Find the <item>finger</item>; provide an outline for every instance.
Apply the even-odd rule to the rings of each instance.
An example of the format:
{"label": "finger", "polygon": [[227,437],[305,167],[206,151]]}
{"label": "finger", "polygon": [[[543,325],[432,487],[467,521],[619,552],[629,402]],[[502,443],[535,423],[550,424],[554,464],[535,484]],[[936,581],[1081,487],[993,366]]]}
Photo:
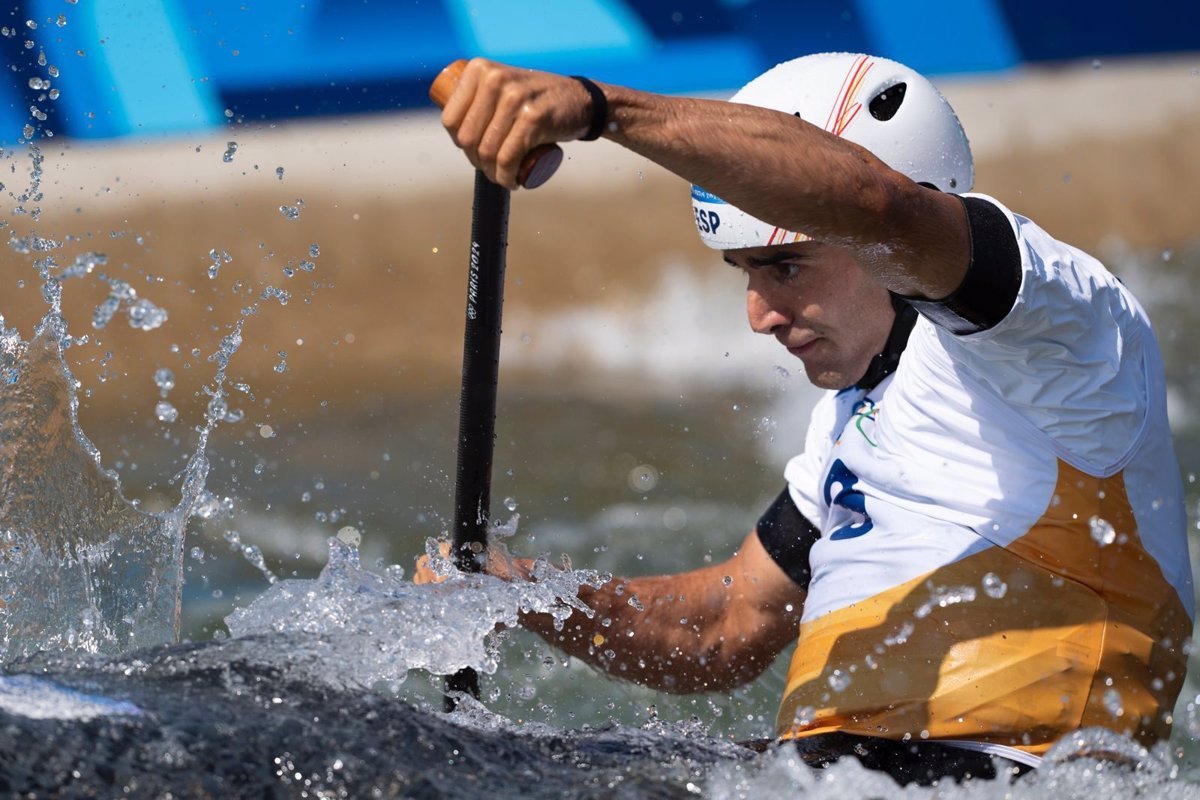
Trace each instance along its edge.
{"label": "finger", "polygon": [[441,121],[444,127],[453,135],[461,125],[463,118],[469,109],[475,95],[481,69],[488,63],[481,59],[473,59],[463,68],[458,77],[453,90],[442,109]]}
{"label": "finger", "polygon": [[464,134],[463,127],[475,103],[478,90],[481,70],[487,66],[487,62],[481,59],[473,59],[462,71],[455,89],[442,110],[441,121],[451,138],[475,168],[479,168],[479,160],[472,141],[470,127]]}
{"label": "finger", "polygon": [[413,583],[417,585],[421,585],[429,583],[434,579],[430,568],[428,556],[422,555],[416,560],[415,569],[413,577]]}
{"label": "finger", "polygon": [[[491,65],[484,65],[475,70],[477,77],[471,104],[464,114],[460,124],[454,135],[455,142],[471,156],[478,167],[488,172],[494,160],[494,155],[481,152],[481,147],[492,126],[496,124],[495,118],[497,107],[505,90],[505,74],[503,70]],[[499,122],[500,129],[492,135],[504,136],[505,122],[502,118]]]}
{"label": "finger", "polygon": [[517,185],[517,174],[521,161],[528,150],[529,133],[517,128],[518,115],[523,102],[523,94],[515,87],[510,87],[501,94],[490,124],[480,144],[479,151],[480,160],[492,181],[513,190]]}
{"label": "finger", "polygon": [[495,182],[510,189],[515,189],[518,185],[518,177],[524,157],[533,149],[533,144],[528,133],[523,133],[514,131],[506,138],[495,161]]}

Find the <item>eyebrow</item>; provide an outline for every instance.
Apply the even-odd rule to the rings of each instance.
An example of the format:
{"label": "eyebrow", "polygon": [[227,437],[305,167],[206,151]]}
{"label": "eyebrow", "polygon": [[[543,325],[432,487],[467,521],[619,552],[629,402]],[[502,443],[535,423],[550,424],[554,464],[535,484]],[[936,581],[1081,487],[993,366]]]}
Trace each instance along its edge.
{"label": "eyebrow", "polygon": [[[805,255],[794,251],[787,250],[785,251],[779,251],[763,257],[751,257],[747,259],[747,265],[751,268],[758,268],[770,266],[787,261],[803,260],[807,258]],[[727,256],[723,256],[723,260],[728,264],[736,268],[742,267]]]}

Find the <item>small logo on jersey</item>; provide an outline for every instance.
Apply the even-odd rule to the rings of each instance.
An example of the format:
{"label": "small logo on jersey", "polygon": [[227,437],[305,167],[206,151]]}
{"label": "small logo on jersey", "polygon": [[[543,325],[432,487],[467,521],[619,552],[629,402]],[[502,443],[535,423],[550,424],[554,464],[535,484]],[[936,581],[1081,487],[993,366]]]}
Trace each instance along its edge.
{"label": "small logo on jersey", "polygon": [[[857,402],[851,412],[851,419],[856,430],[871,447],[878,447],[877,442],[871,439],[880,410],[880,406],[867,396]],[[838,440],[840,444],[841,436]]]}

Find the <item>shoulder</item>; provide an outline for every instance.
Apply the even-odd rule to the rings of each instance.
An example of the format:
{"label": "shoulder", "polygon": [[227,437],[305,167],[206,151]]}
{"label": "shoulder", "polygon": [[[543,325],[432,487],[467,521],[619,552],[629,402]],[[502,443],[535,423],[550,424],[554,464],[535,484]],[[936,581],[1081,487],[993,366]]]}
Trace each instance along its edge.
{"label": "shoulder", "polygon": [[968,200],[988,204],[993,220],[1002,220],[1011,233],[1011,242],[1020,261],[1020,282],[1004,316],[978,331],[957,332],[927,313],[928,322],[918,328],[910,347],[926,374],[960,385],[966,396],[978,397],[981,392],[1001,402],[1053,441],[1055,451],[1067,461],[1092,474],[1107,473],[1122,463],[1140,440],[1148,410],[1162,390],[1154,375],[1160,370],[1157,344],[1144,310],[1120,281],[1098,259],[1049,235],[1042,228],[985,195],[971,195]]}

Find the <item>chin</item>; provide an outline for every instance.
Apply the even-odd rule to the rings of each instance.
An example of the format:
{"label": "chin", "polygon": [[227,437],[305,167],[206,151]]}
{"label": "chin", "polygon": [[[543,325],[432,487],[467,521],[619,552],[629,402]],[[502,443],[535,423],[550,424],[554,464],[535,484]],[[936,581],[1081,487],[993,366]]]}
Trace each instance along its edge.
{"label": "chin", "polygon": [[806,369],[806,376],[811,384],[821,389],[836,390],[840,390],[848,388],[854,384],[855,380],[847,378],[845,374],[841,372],[823,371],[810,371]]}

